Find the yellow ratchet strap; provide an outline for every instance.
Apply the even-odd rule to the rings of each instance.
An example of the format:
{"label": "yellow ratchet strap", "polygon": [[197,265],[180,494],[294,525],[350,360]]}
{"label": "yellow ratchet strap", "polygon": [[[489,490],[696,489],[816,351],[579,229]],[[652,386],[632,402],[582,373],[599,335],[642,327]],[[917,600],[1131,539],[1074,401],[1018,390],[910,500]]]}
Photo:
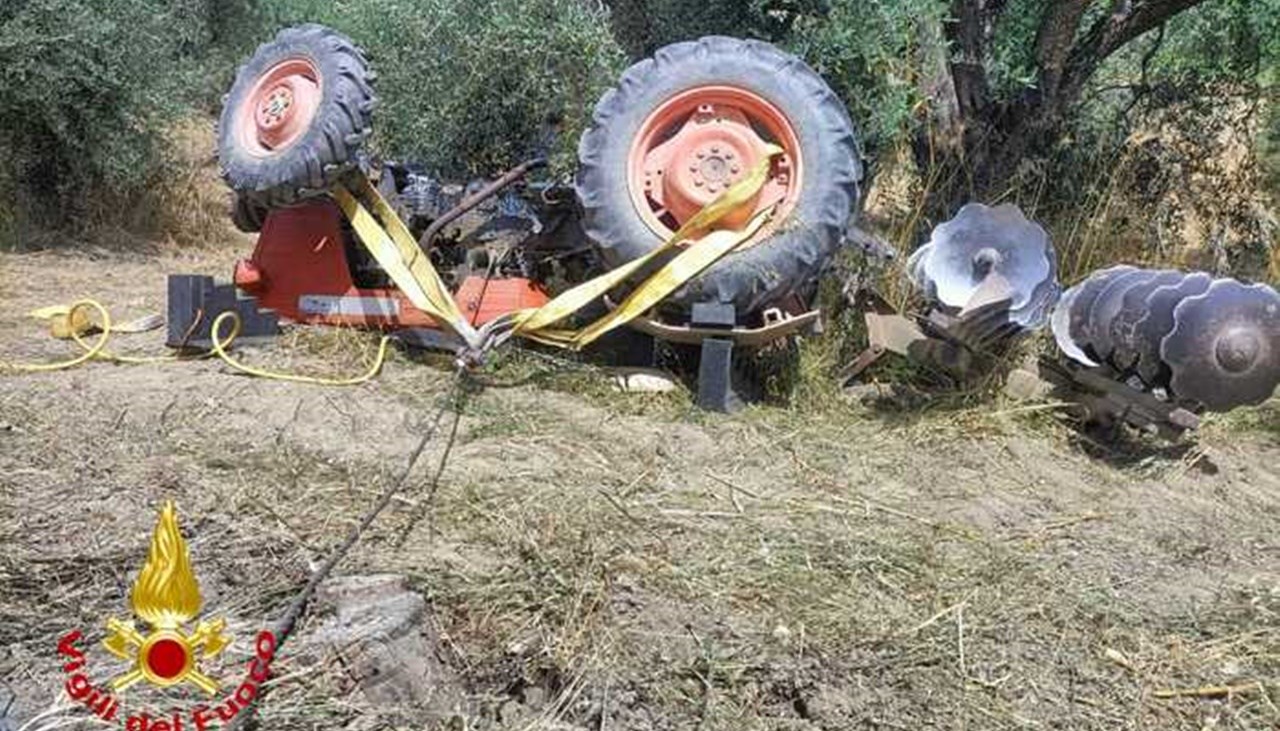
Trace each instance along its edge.
{"label": "yellow ratchet strap", "polygon": [[383,197],[369,181],[362,177],[357,193],[372,203],[376,217],[345,186],[339,185],[332,190],[333,196],[351,223],[358,237],[396,285],[409,299],[413,305],[453,331],[473,348],[479,344],[481,338],[459,309],[452,295],[406,227]]}
{"label": "yellow ratchet strap", "polygon": [[733,185],[691,218],[661,246],[651,252],[609,272],[567,290],[536,310],[525,310],[513,313],[516,335],[548,344],[577,349],[584,347],[603,335],[642,314],[691,279],[751,238],[765,223],[772,211],[768,209],[758,212],[742,230],[717,230],[691,243],[687,248],[641,284],[613,311],[580,330],[556,329],[552,326],[608,292],[654,260],[687,240],[690,233],[706,229],[753,198],[767,181],[772,159],[783,152],[782,148],[770,144],[766,155],[743,179]]}

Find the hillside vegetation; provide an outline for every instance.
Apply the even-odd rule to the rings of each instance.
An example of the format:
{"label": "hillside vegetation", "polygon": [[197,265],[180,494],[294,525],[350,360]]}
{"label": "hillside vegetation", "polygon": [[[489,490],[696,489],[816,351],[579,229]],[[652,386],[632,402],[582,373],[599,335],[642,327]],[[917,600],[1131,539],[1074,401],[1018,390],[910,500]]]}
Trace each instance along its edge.
{"label": "hillside vegetation", "polygon": [[371,51],[380,74],[376,150],[381,156],[423,163],[439,174],[457,179],[490,174],[550,141],[560,175],[572,170],[574,144],[594,102],[627,64],[669,42],[714,33],[762,38],[800,54],[838,90],[859,125],[875,179],[871,221],[908,248],[931,225],[967,199],[1016,200],[1048,222],[1061,241],[1095,252],[1076,269],[1118,256],[1168,260],[1194,253],[1188,263],[1262,277],[1275,250],[1277,158],[1280,118],[1274,106],[1280,45],[1280,0],[1139,0],[1135,2],[923,0],[871,3],[848,0],[616,0],[601,4],[572,0],[114,0],[10,0],[0,13],[0,247],[26,248],[122,230],[144,237],[200,238],[207,228],[185,229],[165,208],[191,209],[183,188],[198,160],[182,153],[181,127],[212,118],[240,60],[283,25],[317,21],[338,27]]}

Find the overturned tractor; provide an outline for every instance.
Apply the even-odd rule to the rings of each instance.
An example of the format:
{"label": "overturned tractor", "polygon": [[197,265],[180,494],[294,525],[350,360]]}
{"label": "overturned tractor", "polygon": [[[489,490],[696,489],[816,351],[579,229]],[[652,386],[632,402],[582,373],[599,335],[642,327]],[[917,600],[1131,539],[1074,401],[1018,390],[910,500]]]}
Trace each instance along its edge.
{"label": "overturned tractor", "polygon": [[[654,365],[656,341],[667,341],[695,359],[700,404],[725,411],[740,403],[745,361],[819,323],[815,302],[819,276],[842,244],[860,200],[862,172],[858,143],[844,105],[813,70],[796,58],[761,42],[712,37],[672,45],[626,70],[619,84],[600,99],[578,145],[578,167],[571,179],[546,175],[545,149],[492,179],[467,186],[447,184],[411,165],[375,161],[368,148],[377,101],[369,58],[350,39],[320,25],[285,28],[240,68],[219,122],[219,156],[225,180],[235,193],[234,222],[259,236],[252,254],[235,265],[234,289],[204,278],[171,284],[170,344],[181,346],[214,342],[214,310],[235,311],[245,337],[270,333],[278,320],[383,329],[410,343],[453,350],[468,364],[511,337],[578,350],[589,348],[626,365]],[[901,315],[868,290],[862,293],[871,345],[845,373],[850,378],[885,352],[900,352],[962,382],[990,373],[1021,339],[1052,321],[1063,358],[1043,358],[1044,373],[1099,415],[1142,425],[1194,426],[1196,412],[1263,401],[1278,381],[1276,293],[1264,286],[1120,267],[1098,273],[1062,296],[1056,252],[1045,230],[1011,206],[968,205],[939,227],[908,263],[908,278],[925,305],[921,313]]]}
{"label": "overturned tractor", "polygon": [[[703,347],[701,387],[705,404],[725,408],[734,403],[732,353],[773,343],[816,323],[813,301],[818,275],[838,247],[859,199],[862,174],[858,144],[844,104],[807,64],[765,43],[714,37],[669,46],[627,70],[618,86],[601,97],[578,147],[579,167],[572,183],[532,178],[545,162],[539,155],[473,189],[446,186],[412,167],[373,164],[367,150],[377,99],[367,54],[329,27],[309,25],[284,29],[241,67],[226,101],[219,125],[219,156],[225,180],[235,193],[234,222],[244,230],[260,232],[253,254],[235,266],[235,285],[259,304],[294,322],[361,326],[398,331],[408,340],[459,349],[477,344],[481,328],[582,348],[595,339],[564,335],[588,320],[614,314],[609,330],[621,320],[643,336]],[[598,288],[544,317],[530,315],[566,299],[565,288],[599,284]],[[488,210],[486,231],[462,233],[456,222],[475,209]]]}

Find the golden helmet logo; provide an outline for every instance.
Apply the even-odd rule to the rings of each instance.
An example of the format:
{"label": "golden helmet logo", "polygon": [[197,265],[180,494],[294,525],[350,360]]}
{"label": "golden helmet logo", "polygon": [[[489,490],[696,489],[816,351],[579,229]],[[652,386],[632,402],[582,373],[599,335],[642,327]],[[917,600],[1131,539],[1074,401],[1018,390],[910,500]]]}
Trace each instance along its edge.
{"label": "golden helmet logo", "polygon": [[117,693],[142,681],[162,689],[189,683],[214,697],[220,684],[200,670],[199,663],[222,654],[232,640],[224,634],[227,622],[221,618],[198,622],[193,629],[187,629],[201,611],[202,597],[191,564],[188,548],[181,534],[175,505],[168,501],[160,511],[145,562],[130,592],[129,603],[135,617],[146,625],[141,632],[133,620],[107,619],[108,636],[101,643],[111,654],[130,663],[132,668],[100,687],[91,678],[90,658],[81,643],[85,636],[79,629],[71,629],[57,641],[57,654],[62,660],[66,695],[105,722],[122,721],[125,731],[206,731],[215,723],[227,724],[254,701],[262,684],[269,678],[277,647],[275,635],[265,628],[256,634],[244,679],[222,698],[187,709],[171,708],[165,715],[140,707],[122,713]]}
{"label": "golden helmet logo", "polygon": [[151,628],[147,634],[138,631],[133,622],[109,618],[106,625],[110,635],[102,641],[106,649],[118,658],[132,661],[134,668],[110,681],[111,688],[120,691],[142,680],[162,688],[190,682],[210,695],[217,694],[220,684],[199,670],[198,659],[208,659],[219,655],[231,640],[223,634],[227,623],[222,618],[199,622],[189,634],[183,628],[198,616],[202,605],[200,589],[191,566],[188,548],[179,529],[176,507],[168,501],[161,511],[153,533],[148,556],[132,588],[130,602],[133,614]]}

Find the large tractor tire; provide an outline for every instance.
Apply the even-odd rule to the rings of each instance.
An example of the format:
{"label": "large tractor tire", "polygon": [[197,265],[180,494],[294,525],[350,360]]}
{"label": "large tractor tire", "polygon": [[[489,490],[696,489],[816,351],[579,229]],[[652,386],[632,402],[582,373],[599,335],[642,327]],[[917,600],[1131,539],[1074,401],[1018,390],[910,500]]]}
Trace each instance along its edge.
{"label": "large tractor tire", "polygon": [[708,301],[735,305],[740,316],[756,313],[791,294],[805,291],[837,248],[860,193],[862,170],[858,141],[844,104],[818,75],[801,60],[766,43],[722,37],[707,37],[664,47],[626,71],[617,86],[598,100],[591,124],[580,140],[576,190],[584,212],[584,228],[609,266],[617,266],[654,250],[691,216],[742,177],[760,160],[766,143],[778,144],[786,152],[773,162],[769,180],[754,202],[754,211],[743,210],[724,225],[741,226],[754,212],[777,205],[773,219],[742,248],[729,255],[666,300],[665,308],[686,313],[694,303]]}
{"label": "large tractor tire", "polygon": [[285,28],[271,42],[261,45],[247,63],[242,66],[225,101],[219,124],[219,159],[224,180],[239,195],[267,208],[279,207],[325,191],[360,163],[360,149],[371,132],[371,116],[377,101],[372,86],[375,76],[363,52],[349,39],[331,29],[314,24]]}

